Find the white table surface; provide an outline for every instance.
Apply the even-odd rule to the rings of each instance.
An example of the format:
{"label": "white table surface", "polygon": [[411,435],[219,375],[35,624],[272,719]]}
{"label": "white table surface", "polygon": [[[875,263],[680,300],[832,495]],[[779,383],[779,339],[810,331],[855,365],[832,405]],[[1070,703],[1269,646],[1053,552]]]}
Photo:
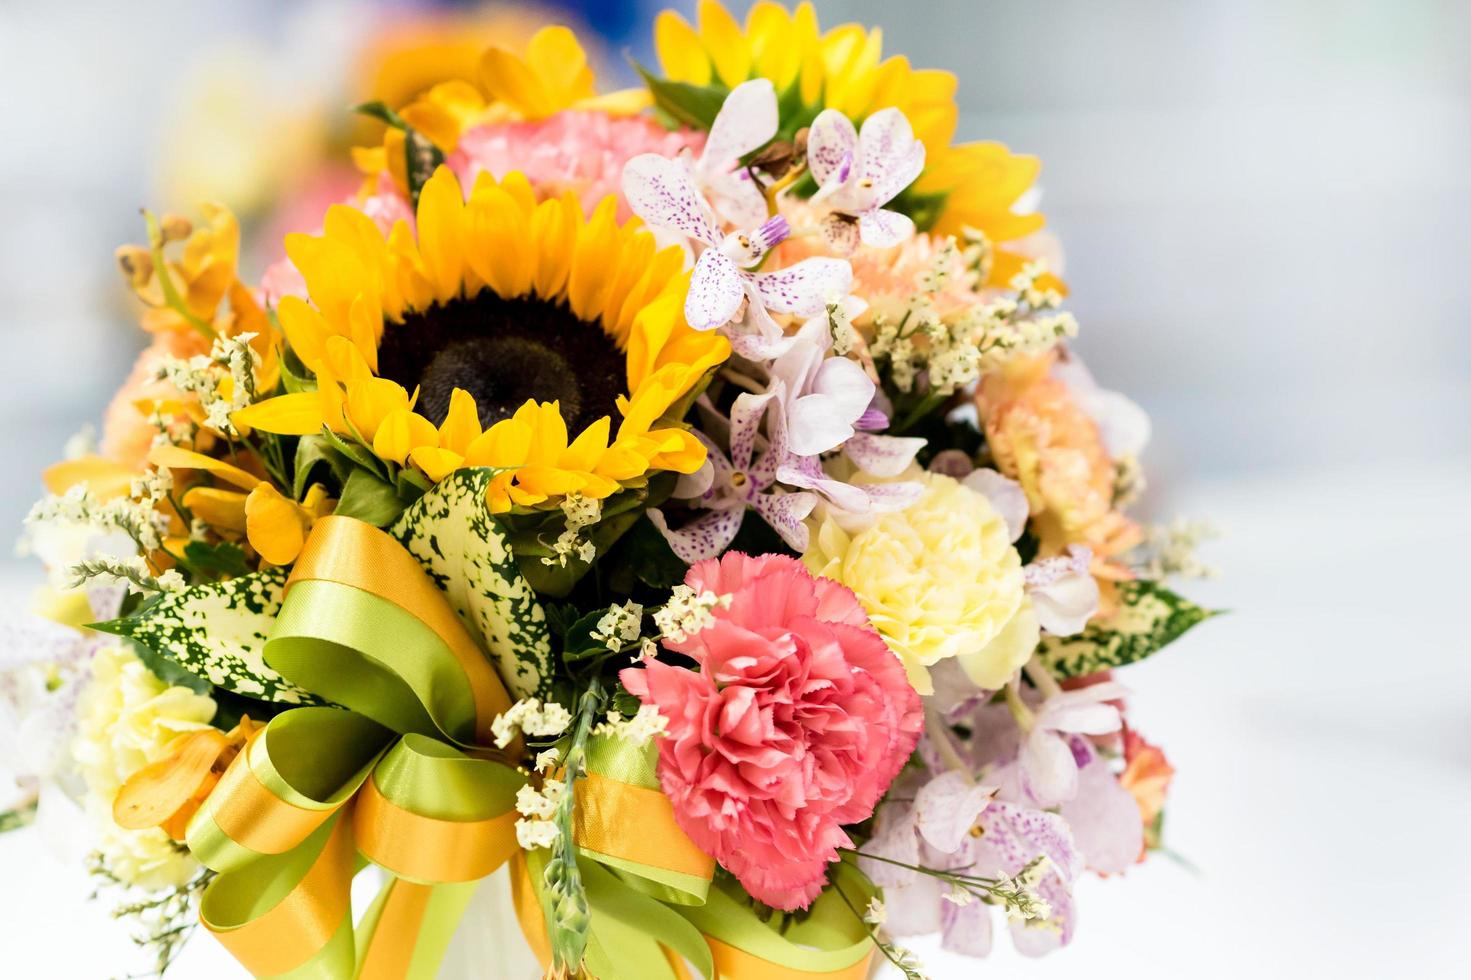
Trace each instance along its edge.
{"label": "white table surface", "polygon": [[[1211,517],[1228,533],[1208,554],[1226,573],[1220,581],[1194,584],[1191,595],[1231,611],[1157,658],[1125,672],[1136,727],[1164,747],[1178,771],[1168,810],[1167,842],[1200,868],[1197,874],[1161,858],[1111,880],[1086,879],[1079,888],[1079,927],[1072,947],[1038,962],[1015,957],[1004,934],[989,961],[940,955],[932,942],[916,942],[931,975],[1082,978],[1466,976],[1460,938],[1471,913],[1471,851],[1463,828],[1471,817],[1471,656],[1466,638],[1471,530],[1471,465],[1447,464],[1432,470],[1251,478],[1199,486],[1173,495],[1190,515]],[[123,928],[85,898],[90,887],[81,868],[57,863],[30,829],[0,836],[0,977],[101,979],[137,969]],[[185,980],[244,976],[212,941],[200,935],[170,975]]]}

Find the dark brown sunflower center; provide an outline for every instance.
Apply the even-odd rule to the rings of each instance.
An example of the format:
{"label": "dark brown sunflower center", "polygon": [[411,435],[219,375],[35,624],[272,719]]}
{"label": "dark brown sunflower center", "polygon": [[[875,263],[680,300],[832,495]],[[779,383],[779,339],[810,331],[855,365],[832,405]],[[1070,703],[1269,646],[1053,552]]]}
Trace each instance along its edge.
{"label": "dark brown sunflower center", "polygon": [[379,346],[379,374],[410,389],[421,389],[416,410],[436,424],[444,422],[453,389],[460,388],[474,396],[482,426],[487,427],[514,414],[527,400],[558,401],[571,437],[602,416],[615,415],[615,399],[625,390],[625,356],[598,324],[583,322],[566,305],[533,298],[504,299],[487,290],[470,299],[460,299],[407,315],[402,324],[389,323]]}

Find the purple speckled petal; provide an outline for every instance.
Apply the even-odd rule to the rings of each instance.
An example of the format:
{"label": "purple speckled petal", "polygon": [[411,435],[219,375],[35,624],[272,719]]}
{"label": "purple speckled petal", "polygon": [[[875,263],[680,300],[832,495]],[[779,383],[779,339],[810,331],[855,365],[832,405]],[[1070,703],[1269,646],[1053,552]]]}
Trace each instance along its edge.
{"label": "purple speckled petal", "polygon": [[851,462],[862,471],[871,475],[885,478],[899,476],[912,463],[916,455],[926,445],[926,439],[915,437],[900,437],[858,432],[844,444],[844,450]]}
{"label": "purple speckled petal", "polygon": [[818,492],[840,510],[852,513],[867,513],[871,508],[869,495],[866,488],[854,486],[826,475],[815,457],[789,457],[776,470],[776,477],[782,483]]}
{"label": "purple speckled petal", "polygon": [[695,265],[685,304],[685,316],[690,326],[697,330],[710,330],[730,322],[736,314],[745,295],[741,275],[730,258],[717,248],[707,248],[701,254]]}
{"label": "purple speckled petal", "polygon": [[845,115],[834,109],[826,109],[817,116],[809,129],[807,147],[807,163],[819,187],[826,187],[830,184],[840,184],[846,180],[852,159],[857,150],[859,136],[852,123]]}
{"label": "purple speckled petal", "polygon": [[746,471],[750,470],[760,423],[772,398],[778,395],[778,390],[774,389],[763,393],[746,392],[737,397],[731,408],[730,461],[736,469]]}
{"label": "purple speckled petal", "polygon": [[872,180],[873,206],[880,206],[890,200],[918,177],[924,166],[924,145],[915,139],[909,120],[896,108],[886,108],[866,118],[859,134],[858,178]]}
{"label": "purple speckled petal", "polygon": [[991,914],[987,905],[978,899],[963,907],[942,898],[941,903],[941,946],[946,950],[968,956],[982,958],[988,956],[992,948],[993,940]]}
{"label": "purple speckled petal", "polygon": [[1074,929],[1074,903],[1068,887],[1055,875],[1046,875],[1038,885],[1037,892],[1051,906],[1052,916],[1046,921],[1031,920],[1010,922],[1010,928],[1014,946],[1023,956],[1040,957],[1070,943]]}
{"label": "purple speckled petal", "polygon": [[817,504],[819,498],[813,493],[802,492],[785,494],[762,494],[756,497],[753,503],[756,510],[778,533],[788,545],[798,552],[805,552],[808,545],[809,534],[807,526],[803,522]]}
{"label": "purple speckled petal", "polygon": [[913,481],[895,483],[862,485],[869,499],[869,510],[878,513],[890,513],[904,510],[915,503],[924,494],[925,484]]}
{"label": "purple speckled petal", "polygon": [[1007,523],[1011,541],[1017,541],[1025,529],[1026,521],[1029,515],[1029,505],[1025,492],[1019,483],[1006,477],[993,469],[982,468],[971,471],[962,481],[970,489],[986,497],[992,507]]}
{"label": "purple speckled petal", "polygon": [[1137,861],[1143,849],[1143,830],[1138,807],[1130,793],[1118,783],[1107,761],[1095,755],[1079,772],[1078,791],[1074,799],[1062,805],[1060,813],[1068,821],[1076,843],[1090,870],[1111,874],[1122,873]]}
{"label": "purple speckled petal", "polygon": [[985,832],[982,839],[991,851],[991,867],[978,862],[976,874],[993,874],[998,870],[1013,876],[1039,854],[1047,856],[1053,871],[1067,883],[1074,881],[1082,872],[1084,863],[1067,822],[1056,814],[1007,802],[993,801],[982,814],[980,820]]}
{"label": "purple speckled petal", "polygon": [[727,172],[735,165],[740,157],[762,146],[776,134],[779,124],[777,98],[772,82],[764,78],[757,78],[738,85],[728,94],[711,127],[696,170],[702,174]]}
{"label": "purple speckled petal", "polygon": [[847,296],[852,283],[852,268],[846,260],[830,258],[809,258],[783,269],[767,273],[745,273],[754,286],[761,300],[768,309],[803,316],[812,316],[823,310],[828,302],[836,302]]}
{"label": "purple speckled petal", "polygon": [[907,216],[894,211],[877,208],[860,215],[858,224],[861,240],[866,245],[877,248],[886,248],[897,245],[911,237],[915,230],[914,222]]}
{"label": "purple speckled petal", "polygon": [[701,196],[687,168],[683,163],[655,154],[642,154],[627,162],[622,173],[622,187],[630,209],[648,224],[673,229],[688,237],[709,245],[718,245],[721,239],[708,205]]}
{"label": "purple speckled petal", "polygon": [[850,256],[856,251],[862,239],[859,225],[849,216],[835,212],[826,216],[820,224],[822,237],[829,250],[840,256]]}
{"label": "purple speckled petal", "polygon": [[705,513],[679,529],[670,529],[661,510],[653,507],[647,512],[651,523],[660,531],[676,555],[688,564],[717,556],[723,552],[735,537],[743,521],[745,507],[737,507]]}
{"label": "purple speckled petal", "polygon": [[954,854],[976,823],[978,817],[987,807],[996,788],[977,784],[966,773],[950,770],[935,777],[917,791],[914,807],[916,829],[928,845],[945,854]]}

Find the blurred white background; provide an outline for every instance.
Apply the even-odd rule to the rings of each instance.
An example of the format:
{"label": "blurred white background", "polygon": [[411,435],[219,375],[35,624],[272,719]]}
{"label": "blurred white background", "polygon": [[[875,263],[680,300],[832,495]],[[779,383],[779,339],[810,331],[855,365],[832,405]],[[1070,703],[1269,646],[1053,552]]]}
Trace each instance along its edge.
{"label": "blurred white background", "polygon": [[[1200,869],[1194,874],[1163,859],[1083,890],[1074,946],[1040,963],[1018,961],[1002,938],[989,962],[929,958],[934,976],[1120,977],[1237,976],[1465,976],[1456,948],[1471,906],[1471,856],[1462,827],[1471,814],[1471,653],[1462,628],[1471,533],[1471,60],[1471,5],[1453,0],[1074,0],[894,2],[819,0],[824,25],[855,18],[885,28],[885,50],[961,74],[961,136],[998,139],[1043,158],[1044,210],[1064,243],[1082,351],[1103,383],[1133,395],[1155,418],[1147,514],[1209,516],[1227,533],[1207,554],[1225,573],[1193,594],[1233,612],[1123,678],[1135,690],[1134,721],[1178,767],[1166,839]],[[335,111],[352,97],[332,88],[366,19],[366,4],[0,0],[0,90],[9,92],[0,175],[0,430],[8,478],[0,488],[0,527],[16,528],[66,437],[96,418],[142,341],[112,266],[113,246],[139,237],[138,205],[157,202],[162,149],[187,97],[189,74],[232,59],[261,73],[247,137],[271,141],[275,108],[294,99]],[[128,970],[126,940],[85,897],[85,876],[49,859],[30,832],[0,836],[0,931],[9,977],[100,977]],[[642,45],[655,5],[596,4],[588,16]],[[206,939],[178,969],[181,978],[237,975]],[[12,562],[2,566],[6,593],[19,597],[40,572]]]}

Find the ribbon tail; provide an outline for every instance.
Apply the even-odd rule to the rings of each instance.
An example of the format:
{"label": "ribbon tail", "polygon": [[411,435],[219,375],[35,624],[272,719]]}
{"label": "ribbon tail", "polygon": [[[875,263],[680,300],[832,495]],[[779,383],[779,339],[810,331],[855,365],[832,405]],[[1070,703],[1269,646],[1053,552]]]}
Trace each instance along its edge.
{"label": "ribbon tail", "polygon": [[385,886],[358,926],[358,980],[434,980],[447,948],[480,881],[429,886],[393,877]]}

